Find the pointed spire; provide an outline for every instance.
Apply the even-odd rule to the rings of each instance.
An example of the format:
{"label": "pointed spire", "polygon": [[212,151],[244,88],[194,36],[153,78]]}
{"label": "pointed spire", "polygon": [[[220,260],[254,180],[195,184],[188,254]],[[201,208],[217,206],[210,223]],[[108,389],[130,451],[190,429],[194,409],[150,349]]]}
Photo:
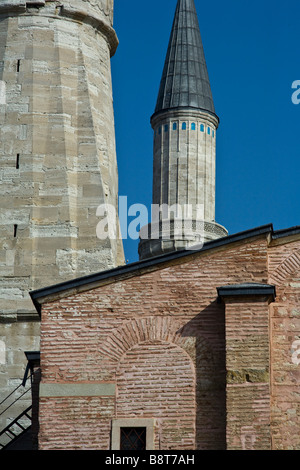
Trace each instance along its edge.
{"label": "pointed spire", "polygon": [[178,0],[166,58],[157,101],[155,113],[172,108],[185,107],[194,108],[204,110],[215,114],[215,111],[202,42],[194,0]]}

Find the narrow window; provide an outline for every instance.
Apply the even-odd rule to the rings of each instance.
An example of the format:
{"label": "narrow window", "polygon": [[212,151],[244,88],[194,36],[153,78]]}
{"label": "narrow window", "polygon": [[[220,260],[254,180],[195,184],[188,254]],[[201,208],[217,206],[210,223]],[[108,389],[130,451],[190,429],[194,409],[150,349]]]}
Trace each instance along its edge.
{"label": "narrow window", "polygon": [[209,126],[207,129],[208,136],[209,134],[210,136],[210,131],[211,131]]}
{"label": "narrow window", "polygon": [[202,123],[200,126],[200,131],[203,132],[204,132],[204,126]]}
{"label": "narrow window", "polygon": [[155,448],[154,422],[154,418],[134,419],[127,418],[123,419],[113,419],[112,422],[111,445],[111,450],[154,450]]}
{"label": "narrow window", "polygon": [[182,125],[182,130],[186,130],[186,122],[183,122]]}
{"label": "narrow window", "polygon": [[173,129],[174,131],[177,130],[177,124],[175,121],[173,124]]}
{"label": "narrow window", "polygon": [[160,136],[161,133],[161,127],[159,127],[158,132]]}
{"label": "narrow window", "polygon": [[213,139],[215,135],[215,131],[213,130],[212,130],[212,135]]}
{"label": "narrow window", "polygon": [[134,428],[130,427],[122,427],[120,430],[121,435],[120,436],[120,450],[146,450],[146,427],[138,427]]}
{"label": "narrow window", "polygon": [[164,127],[164,131],[167,132],[168,132],[168,125],[165,125]]}
{"label": "narrow window", "polygon": [[191,130],[194,130],[192,131],[196,130],[196,125],[197,124],[193,123],[191,125]]}
{"label": "narrow window", "polygon": [[18,237],[17,236],[18,225],[16,223],[14,226],[14,238]]}
{"label": "narrow window", "polygon": [[17,62],[17,72],[21,71],[20,70],[20,62],[21,64],[20,58]]}
{"label": "narrow window", "polygon": [[4,365],[6,362],[6,346],[4,341],[0,340],[0,364]]}
{"label": "narrow window", "polygon": [[17,154],[16,161],[16,169],[19,169],[19,166],[20,154]]}
{"label": "narrow window", "polygon": [[6,103],[6,82],[2,80],[0,80],[0,105],[5,105]]}

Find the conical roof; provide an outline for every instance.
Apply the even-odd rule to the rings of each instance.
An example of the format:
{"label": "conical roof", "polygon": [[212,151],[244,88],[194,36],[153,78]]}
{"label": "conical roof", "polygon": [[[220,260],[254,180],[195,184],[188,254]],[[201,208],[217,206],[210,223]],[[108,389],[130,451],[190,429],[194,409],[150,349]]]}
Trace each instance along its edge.
{"label": "conical roof", "polygon": [[201,109],[215,114],[215,110],[212,95],[199,26],[194,0],[178,0],[163,72],[156,106],[155,113],[172,108],[184,107]]}

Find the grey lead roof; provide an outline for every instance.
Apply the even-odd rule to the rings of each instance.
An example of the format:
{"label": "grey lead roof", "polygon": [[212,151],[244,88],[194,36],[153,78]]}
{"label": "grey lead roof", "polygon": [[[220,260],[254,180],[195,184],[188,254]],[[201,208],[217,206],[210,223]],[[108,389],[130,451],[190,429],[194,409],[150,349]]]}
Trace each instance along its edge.
{"label": "grey lead roof", "polygon": [[205,58],[196,9],[193,0],[178,0],[172,29],[163,72],[156,106],[155,113],[166,109],[182,107],[190,107],[205,110],[215,114],[215,111]]}

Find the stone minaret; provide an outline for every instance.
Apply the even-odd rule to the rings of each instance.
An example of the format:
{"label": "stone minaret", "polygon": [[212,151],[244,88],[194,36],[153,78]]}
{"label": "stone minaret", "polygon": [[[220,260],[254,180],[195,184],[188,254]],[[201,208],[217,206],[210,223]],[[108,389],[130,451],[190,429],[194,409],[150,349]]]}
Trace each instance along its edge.
{"label": "stone minaret", "polygon": [[215,222],[215,175],[216,153],[216,133],[219,122],[214,106],[194,0],[178,0],[155,111],[150,120],[154,133],[153,190],[153,205],[152,224],[142,228],[140,236],[139,252],[140,260],[171,251],[182,249],[228,235],[226,229]]}
{"label": "stone minaret", "polygon": [[[100,240],[95,233],[100,219],[96,209],[99,205],[108,203],[117,209],[118,185],[110,60],[119,43],[112,25],[113,11],[113,0],[30,0],[0,0],[0,249],[0,338],[2,351],[1,358],[9,364],[15,378],[22,377],[16,364],[25,360],[23,351],[38,349],[38,325],[33,320],[36,312],[29,295],[29,291],[118,266],[124,263],[121,240]],[[18,354],[12,349],[17,342]],[[1,382],[2,390],[5,394],[5,384]]]}
{"label": "stone minaret", "polygon": [[21,314],[32,310],[31,302],[27,294],[29,290],[114,267],[123,262],[122,248],[115,239],[104,242],[97,238],[96,229],[100,219],[96,214],[99,204],[108,203],[117,208],[118,187],[110,58],[119,43],[112,27],[113,2],[109,0],[31,1],[1,1],[0,3],[0,78],[2,85],[1,123],[0,132],[1,183],[0,187],[1,209],[0,227],[2,294],[1,312]]}

